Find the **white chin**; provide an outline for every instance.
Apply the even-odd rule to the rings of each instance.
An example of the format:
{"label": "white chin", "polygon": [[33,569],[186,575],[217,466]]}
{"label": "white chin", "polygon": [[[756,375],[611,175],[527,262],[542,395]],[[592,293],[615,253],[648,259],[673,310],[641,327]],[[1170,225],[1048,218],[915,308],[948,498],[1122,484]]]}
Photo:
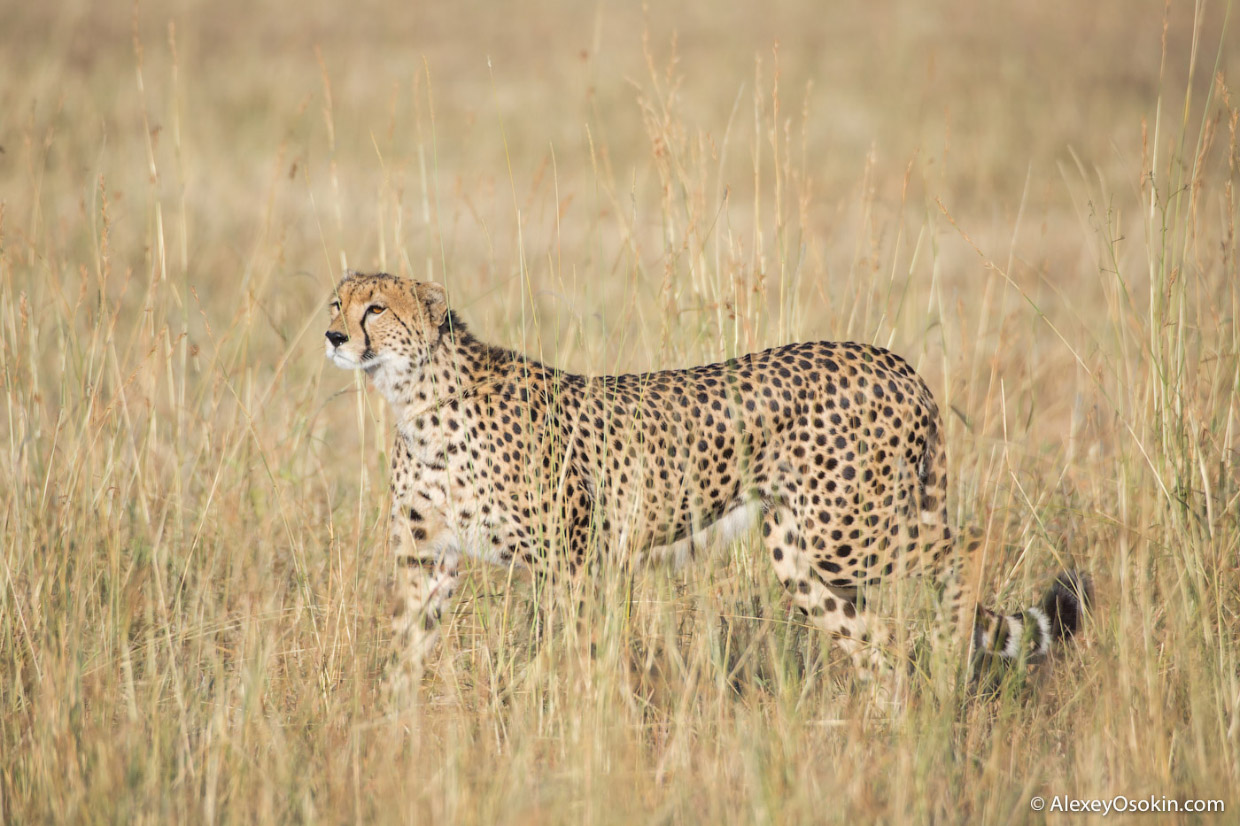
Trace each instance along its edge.
{"label": "white chin", "polygon": [[356,370],[361,368],[361,365],[342,354],[337,350],[328,351],[327,357],[339,368],[349,370]]}

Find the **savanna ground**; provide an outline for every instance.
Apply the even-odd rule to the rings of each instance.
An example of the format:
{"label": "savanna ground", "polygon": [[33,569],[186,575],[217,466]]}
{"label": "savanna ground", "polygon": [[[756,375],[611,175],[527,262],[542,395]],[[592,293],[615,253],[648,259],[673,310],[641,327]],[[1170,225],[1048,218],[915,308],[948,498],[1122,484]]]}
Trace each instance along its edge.
{"label": "savanna ground", "polygon": [[[1145,0],[734,4],[436,3],[65,2],[0,6],[0,406],[4,456],[0,482],[0,821],[552,823],[689,822],[988,822],[1084,819],[1030,811],[1032,796],[1222,798],[1228,813],[1177,818],[1224,823],[1240,804],[1240,411],[1237,400],[1240,57],[1226,3]],[[900,705],[878,703],[845,662],[791,613],[756,541],[718,550],[712,564],[599,581],[577,622],[570,599],[474,566],[415,708],[392,719],[375,690],[385,648],[385,480],[391,420],[381,399],[322,358],[328,291],[346,266],[441,280],[482,337],[584,372],[687,366],[797,339],[860,339],[897,349],[926,377],[946,412],[954,513],[1002,538],[986,558],[985,590],[999,606],[1029,604],[1060,567],[1087,569],[1097,582],[1097,615],[1078,645],[985,703],[915,684]],[[916,638],[924,613],[900,624]]]}

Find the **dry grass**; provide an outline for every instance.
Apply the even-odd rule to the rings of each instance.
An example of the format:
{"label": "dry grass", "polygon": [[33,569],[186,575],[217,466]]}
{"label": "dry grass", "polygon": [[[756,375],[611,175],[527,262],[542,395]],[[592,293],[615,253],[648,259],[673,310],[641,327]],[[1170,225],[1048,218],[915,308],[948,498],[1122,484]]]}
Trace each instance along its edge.
{"label": "dry grass", "polygon": [[[163,8],[79,1],[0,8],[0,345],[4,460],[0,488],[0,821],[809,822],[1024,822],[1032,795],[1212,797],[1240,807],[1240,417],[1237,73],[1226,3],[1090,2],[731,5],[649,11],[551,0],[506,9],[487,4],[307,3],[296,12],[228,1]],[[686,365],[799,338],[854,338],[889,345],[912,360],[946,406],[957,514],[1002,532],[1008,546],[987,567],[986,584],[1003,606],[1026,601],[1058,567],[1083,566],[1097,578],[1099,614],[1079,648],[989,705],[919,691],[897,711],[875,705],[821,638],[796,624],[755,547],[720,550],[716,565],[600,583],[580,625],[539,608],[530,585],[475,567],[418,707],[398,721],[385,717],[374,690],[382,655],[387,417],[382,400],[322,359],[326,293],[345,265],[440,279],[477,332],[573,369],[595,372]]]}

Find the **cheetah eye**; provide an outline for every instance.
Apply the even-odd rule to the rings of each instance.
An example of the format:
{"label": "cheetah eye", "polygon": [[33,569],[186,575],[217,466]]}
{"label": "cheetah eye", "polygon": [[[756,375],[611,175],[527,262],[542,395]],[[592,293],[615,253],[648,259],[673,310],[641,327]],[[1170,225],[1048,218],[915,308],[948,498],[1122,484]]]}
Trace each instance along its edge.
{"label": "cheetah eye", "polygon": [[368,314],[377,316],[386,310],[386,308],[378,305],[371,305],[367,310]]}
{"label": "cheetah eye", "polygon": [[338,313],[341,308],[341,302],[338,300],[334,300],[329,303],[329,311],[333,313]]}

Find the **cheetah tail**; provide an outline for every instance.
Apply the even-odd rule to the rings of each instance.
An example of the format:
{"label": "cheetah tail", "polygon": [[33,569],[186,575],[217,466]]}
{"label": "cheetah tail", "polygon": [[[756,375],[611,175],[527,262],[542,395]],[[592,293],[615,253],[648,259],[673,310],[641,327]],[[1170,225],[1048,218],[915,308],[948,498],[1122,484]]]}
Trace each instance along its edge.
{"label": "cheetah tail", "polygon": [[974,628],[973,642],[980,666],[995,659],[1037,661],[1050,653],[1054,644],[1068,641],[1081,629],[1093,598],[1091,581],[1080,572],[1068,571],[1058,575],[1038,606],[1031,606],[1015,614],[1001,615],[988,612],[980,613]]}

